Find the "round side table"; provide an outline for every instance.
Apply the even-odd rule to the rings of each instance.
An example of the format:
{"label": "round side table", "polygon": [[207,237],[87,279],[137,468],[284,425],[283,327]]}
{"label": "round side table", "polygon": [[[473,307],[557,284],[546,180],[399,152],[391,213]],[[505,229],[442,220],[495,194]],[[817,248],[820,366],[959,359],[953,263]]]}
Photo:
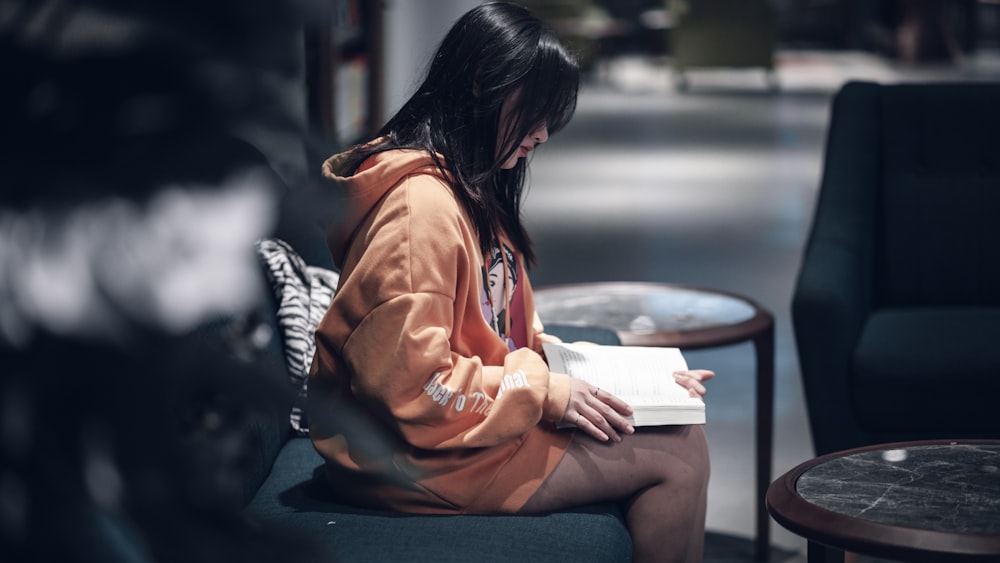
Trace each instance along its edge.
{"label": "round side table", "polygon": [[896,560],[925,562],[1000,561],[1000,440],[933,440],[875,445],[828,454],[803,463],[779,478],[769,487],[766,499],[769,512],[780,525],[808,540],[808,561],[813,562],[843,560],[843,551]]}

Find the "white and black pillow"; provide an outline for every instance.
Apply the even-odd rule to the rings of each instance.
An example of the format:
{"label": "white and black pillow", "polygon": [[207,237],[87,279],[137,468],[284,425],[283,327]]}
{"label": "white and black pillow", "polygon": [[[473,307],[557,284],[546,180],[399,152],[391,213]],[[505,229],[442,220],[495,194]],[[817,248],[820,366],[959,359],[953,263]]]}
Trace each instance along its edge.
{"label": "white and black pillow", "polygon": [[339,274],[328,269],[309,265],[285,242],[279,239],[267,239],[256,242],[257,251],[263,264],[277,304],[277,321],[282,340],[286,364],[291,383],[299,393],[290,413],[290,424],[296,432],[303,435],[308,434],[308,421],[304,410],[307,391],[309,370],[315,351],[315,330],[325,314],[334,296],[339,280]]}

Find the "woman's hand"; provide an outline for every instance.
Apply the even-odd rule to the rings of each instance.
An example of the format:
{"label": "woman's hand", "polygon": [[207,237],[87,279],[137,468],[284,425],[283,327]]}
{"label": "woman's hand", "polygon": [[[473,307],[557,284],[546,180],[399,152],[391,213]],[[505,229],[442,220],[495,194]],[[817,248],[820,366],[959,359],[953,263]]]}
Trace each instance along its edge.
{"label": "woman's hand", "polygon": [[695,370],[677,371],[673,373],[675,380],[682,386],[689,390],[690,397],[701,398],[706,394],[707,390],[702,383],[713,378],[715,374],[711,370],[697,369]]}
{"label": "woman's hand", "polygon": [[575,426],[592,437],[603,442],[611,440],[618,442],[622,440],[620,433],[633,434],[635,430],[624,417],[632,415],[632,408],[624,401],[606,391],[593,386],[579,379],[571,379],[570,398],[568,407],[561,422]]}

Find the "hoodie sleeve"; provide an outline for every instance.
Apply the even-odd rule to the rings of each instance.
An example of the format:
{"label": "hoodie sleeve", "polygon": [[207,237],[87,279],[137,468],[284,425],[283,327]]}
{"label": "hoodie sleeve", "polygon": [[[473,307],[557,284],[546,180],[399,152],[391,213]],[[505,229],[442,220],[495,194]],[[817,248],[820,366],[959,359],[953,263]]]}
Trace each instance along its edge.
{"label": "hoodie sleeve", "polygon": [[414,293],[400,296],[381,305],[369,315],[351,336],[343,350],[354,375],[352,393],[371,407],[391,416],[404,438],[413,445],[424,449],[485,447],[518,438],[546,416],[560,416],[568,399],[568,381],[561,381],[562,375],[550,373],[541,356],[527,348],[505,354],[502,365],[485,365],[479,356],[460,354],[450,348],[449,335],[453,329],[453,301],[446,296],[432,293]]}
{"label": "hoodie sleeve", "polygon": [[411,444],[424,449],[486,447],[516,439],[543,420],[555,423],[562,417],[569,400],[569,380],[567,375],[550,373],[541,355],[529,347],[511,352],[485,322],[479,303],[481,259],[473,231],[449,188],[441,182],[411,178],[390,195],[358,240],[357,261],[337,297],[357,312],[344,318],[345,335],[340,354],[351,374],[351,394],[392,426]]}

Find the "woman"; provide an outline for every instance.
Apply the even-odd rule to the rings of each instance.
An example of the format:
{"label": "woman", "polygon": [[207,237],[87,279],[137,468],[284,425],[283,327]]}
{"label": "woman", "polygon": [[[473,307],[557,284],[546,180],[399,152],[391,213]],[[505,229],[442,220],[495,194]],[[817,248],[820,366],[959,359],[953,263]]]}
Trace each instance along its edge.
{"label": "woman", "polygon": [[[310,382],[311,436],[339,496],[363,506],[427,513],[531,513],[608,500],[624,503],[637,561],[701,560],[708,468],[707,448],[701,426],[633,429],[624,418],[632,412],[622,400],[563,374],[550,372],[540,351],[545,335],[536,317],[525,265],[533,260],[530,240],[520,220],[521,198],[529,153],[567,123],[575,109],[579,75],[577,65],[553,34],[525,9],[505,2],[479,6],[460,18],[442,42],[419,89],[373,140],[327,160],[323,173],[348,195],[347,219],[327,236],[330,249],[342,271],[339,290],[317,333],[317,349]],[[675,375],[694,394],[702,395],[709,371],[695,370]]]}

